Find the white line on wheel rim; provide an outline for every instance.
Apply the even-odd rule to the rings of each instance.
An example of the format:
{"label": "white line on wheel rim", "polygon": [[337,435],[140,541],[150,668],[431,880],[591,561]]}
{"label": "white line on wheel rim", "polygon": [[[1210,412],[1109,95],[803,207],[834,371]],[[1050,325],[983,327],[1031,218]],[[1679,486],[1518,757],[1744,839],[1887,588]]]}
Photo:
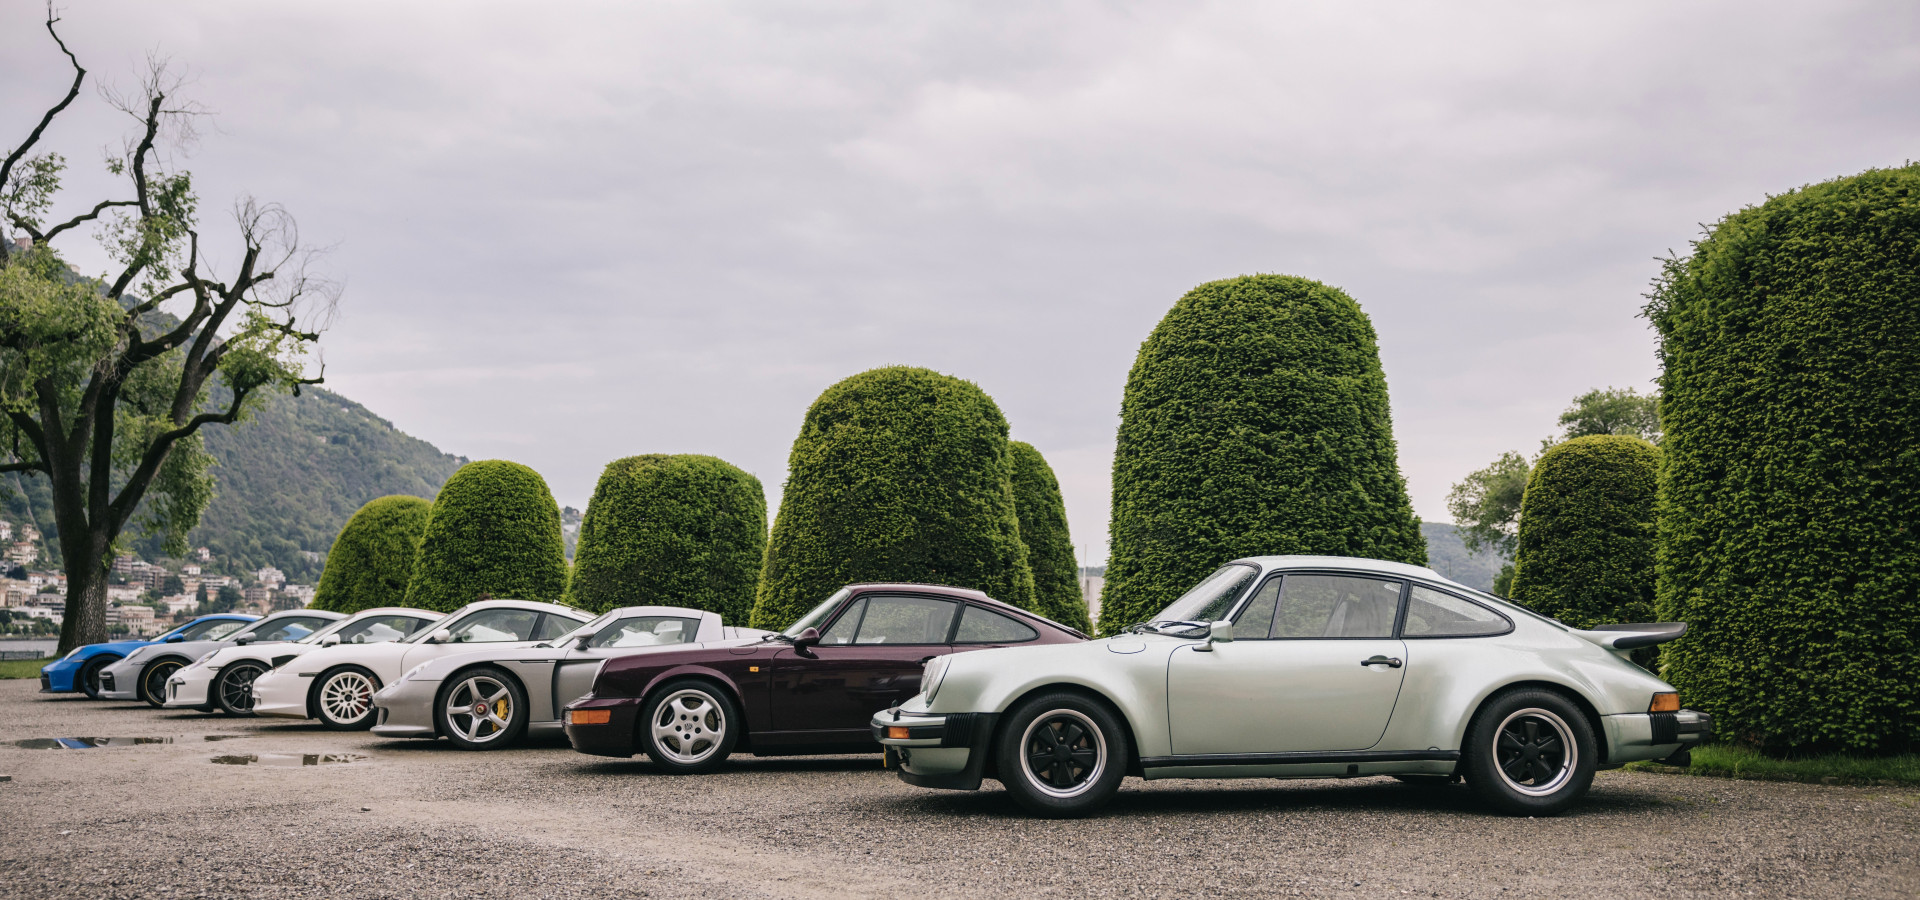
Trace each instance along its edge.
{"label": "white line on wheel rim", "polygon": [[673,693],[657,706],[649,727],[654,745],[662,755],[677,763],[690,764],[701,762],[715,753],[728,726],[719,704],[706,692],[696,689],[685,689]]}
{"label": "white line on wheel rim", "polygon": [[1555,793],[1569,782],[1579,762],[1579,748],[1567,723],[1557,714],[1543,708],[1527,708],[1509,714],[1494,732],[1493,761],[1501,777],[1510,788],[1530,796],[1546,796]]}
{"label": "white line on wheel rim", "polygon": [[[1092,788],[1103,773],[1108,750],[1102,731],[1089,717],[1077,710],[1063,708],[1050,711],[1035,718],[1025,730],[1020,747],[1025,764],[1022,771],[1030,785],[1047,795],[1063,799],[1077,796]],[[1054,781],[1067,781],[1067,785],[1056,785]]]}
{"label": "white line on wheel rim", "polygon": [[322,692],[322,707],[331,719],[343,724],[355,721],[364,716],[368,709],[373,689],[371,681],[365,676],[355,672],[345,672],[330,678]]}
{"label": "white line on wheel rim", "polygon": [[448,725],[468,741],[483,743],[493,739],[505,732],[515,712],[510,691],[505,684],[491,677],[482,675],[470,677],[448,695],[448,705],[444,711]]}

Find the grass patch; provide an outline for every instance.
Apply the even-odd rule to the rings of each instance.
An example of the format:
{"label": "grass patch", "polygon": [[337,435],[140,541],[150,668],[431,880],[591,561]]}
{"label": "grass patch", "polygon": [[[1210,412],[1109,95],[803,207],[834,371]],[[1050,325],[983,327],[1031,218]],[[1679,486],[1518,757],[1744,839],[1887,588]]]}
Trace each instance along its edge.
{"label": "grass patch", "polygon": [[1653,762],[1628,763],[1628,769],[1702,776],[1831,784],[1881,784],[1920,785],[1920,755],[1908,754],[1884,757],[1860,757],[1837,754],[1788,759],[1770,757],[1751,750],[1721,745],[1695,747],[1691,753],[1692,764],[1685,768],[1666,766]]}
{"label": "grass patch", "polygon": [[53,657],[32,660],[6,660],[0,661],[0,679],[15,679],[38,678],[42,667],[54,661]]}

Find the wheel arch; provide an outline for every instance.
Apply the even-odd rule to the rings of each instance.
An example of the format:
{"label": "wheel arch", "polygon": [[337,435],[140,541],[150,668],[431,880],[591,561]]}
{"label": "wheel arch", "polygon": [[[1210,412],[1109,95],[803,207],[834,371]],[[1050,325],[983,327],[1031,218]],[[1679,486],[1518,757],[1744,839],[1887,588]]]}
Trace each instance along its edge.
{"label": "wheel arch", "polygon": [[1526,679],[1503,684],[1487,692],[1476,704],[1472,715],[1466,719],[1460,745],[1465,750],[1465,735],[1471,732],[1473,725],[1486,707],[1499,697],[1518,690],[1533,689],[1548,691],[1562,696],[1580,710],[1593,735],[1601,764],[1606,764],[1610,754],[1604,723],[1596,705],[1577,688],[1558,682],[1536,679]]}
{"label": "wheel arch", "polygon": [[[638,709],[644,713],[649,702],[659,689],[672,682],[682,680],[696,680],[708,682],[724,692],[739,714],[741,727],[735,743],[735,750],[752,750],[751,731],[747,726],[749,721],[742,693],[734,682],[723,673],[708,666],[689,664],[674,667],[663,671],[650,678],[638,697]],[[643,746],[638,731],[643,724],[642,719],[635,717],[635,747]]]}
{"label": "wheel arch", "polygon": [[367,674],[375,683],[375,690],[385,687],[385,683],[372,668],[357,662],[342,662],[326,668],[315,675],[307,693],[308,718],[319,719],[319,699],[320,689],[331,676],[345,669],[357,669]]}
{"label": "wheel arch", "polygon": [[496,660],[477,660],[462,665],[448,673],[434,690],[430,717],[433,724],[435,736],[445,737],[441,722],[444,711],[443,693],[462,676],[477,669],[488,668],[503,673],[519,687],[523,697],[529,698],[526,705],[529,715],[529,724],[531,724],[531,694],[529,688],[518,672]]}
{"label": "wheel arch", "polygon": [[[1126,732],[1128,748],[1125,770],[1128,775],[1140,776],[1144,773],[1140,763],[1140,748],[1137,729],[1121,704],[1097,688],[1083,683],[1071,681],[1057,681],[1033,686],[1013,697],[1001,708],[1009,712],[1030,698],[1043,693],[1056,691],[1081,695],[1106,707],[1116,718]],[[995,746],[1008,727],[1007,717],[1003,714],[996,724],[994,733],[988,744],[989,748]],[[996,754],[989,752],[985,760],[984,775],[998,779]]]}

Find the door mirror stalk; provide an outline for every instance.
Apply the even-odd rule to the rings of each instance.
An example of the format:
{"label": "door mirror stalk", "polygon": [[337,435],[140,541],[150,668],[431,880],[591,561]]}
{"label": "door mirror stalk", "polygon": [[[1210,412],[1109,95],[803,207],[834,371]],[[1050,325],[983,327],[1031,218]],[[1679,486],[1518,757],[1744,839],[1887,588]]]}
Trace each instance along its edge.
{"label": "door mirror stalk", "polygon": [[330,634],[321,638],[319,645],[323,647],[336,646],[342,642],[338,634]]}
{"label": "door mirror stalk", "polygon": [[1205,642],[1195,646],[1196,652],[1211,652],[1215,642],[1233,642],[1233,623],[1227,620],[1213,621],[1208,626],[1208,634]]}
{"label": "door mirror stalk", "polygon": [[450,630],[443,628],[435,630],[427,639],[425,643],[432,643],[436,644],[449,642],[453,639]]}
{"label": "door mirror stalk", "polygon": [[816,658],[811,648],[819,643],[822,635],[816,627],[809,627],[793,638],[792,644],[797,655],[809,658]]}

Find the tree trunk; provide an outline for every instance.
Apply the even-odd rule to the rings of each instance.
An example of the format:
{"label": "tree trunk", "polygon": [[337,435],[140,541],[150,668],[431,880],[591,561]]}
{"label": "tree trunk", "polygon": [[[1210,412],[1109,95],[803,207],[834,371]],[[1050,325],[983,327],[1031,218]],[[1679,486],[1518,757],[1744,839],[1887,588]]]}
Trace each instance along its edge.
{"label": "tree trunk", "polygon": [[78,558],[70,552],[65,559],[68,582],[64,615],[57,655],[63,656],[75,647],[105,642],[107,638],[105,621],[107,573],[102,564],[102,555],[89,549]]}

